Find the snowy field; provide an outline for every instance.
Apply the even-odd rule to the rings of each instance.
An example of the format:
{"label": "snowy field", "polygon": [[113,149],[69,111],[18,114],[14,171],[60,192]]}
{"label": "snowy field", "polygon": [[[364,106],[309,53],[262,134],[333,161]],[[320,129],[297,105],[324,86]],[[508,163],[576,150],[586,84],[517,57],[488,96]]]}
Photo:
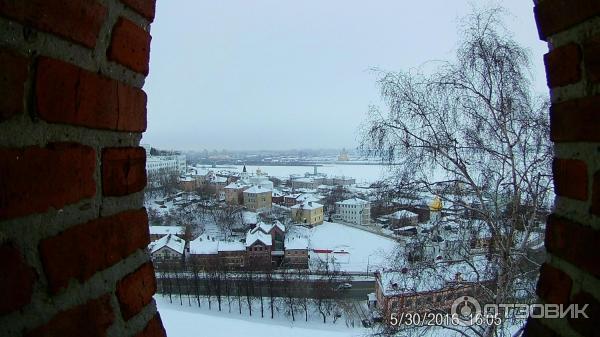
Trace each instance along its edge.
{"label": "snowy field", "polygon": [[[358,337],[381,336],[381,326],[377,325],[371,328],[366,328],[355,326],[347,326],[343,320],[338,320],[335,324],[330,321],[326,324],[314,318],[306,322],[300,317],[294,323],[287,317],[276,316],[273,320],[267,314],[263,319],[257,311],[252,317],[245,312],[241,315],[236,311],[229,312],[225,310],[220,312],[214,309],[209,311],[205,304],[200,308],[194,305],[189,306],[185,301],[183,307],[177,300],[170,304],[168,299],[159,295],[155,295],[155,299],[164,326],[169,337],[234,337],[238,336],[251,337],[263,337],[267,336],[284,337]],[[398,332],[397,337],[458,337],[463,335],[455,331],[436,327],[431,327]]]}
{"label": "snowy field", "polygon": [[301,313],[294,323],[287,317],[276,317],[272,319],[267,315],[262,319],[259,312],[255,312],[251,318],[245,311],[240,315],[235,309],[230,313],[226,310],[219,312],[214,309],[209,311],[205,303],[201,309],[194,305],[190,306],[185,302],[182,307],[177,300],[171,304],[168,299],[156,294],[155,299],[165,328],[169,337],[193,337],[197,336],[214,337],[231,337],[235,336],[254,337],[274,336],[281,337],[358,337],[371,335],[374,331],[364,328],[346,326],[344,322],[339,320],[335,324],[331,322],[324,324],[316,318],[310,319],[306,323]]}
{"label": "snowy field", "polygon": [[[334,260],[342,271],[361,272],[367,272],[367,268],[371,272],[388,264],[390,259],[398,246],[398,243],[391,239],[358,229],[340,224],[336,223],[324,222],[325,223],[305,231],[309,238],[309,244],[313,252],[311,252],[311,259],[320,259],[329,261]],[[330,253],[315,253],[314,251],[333,251]]]}

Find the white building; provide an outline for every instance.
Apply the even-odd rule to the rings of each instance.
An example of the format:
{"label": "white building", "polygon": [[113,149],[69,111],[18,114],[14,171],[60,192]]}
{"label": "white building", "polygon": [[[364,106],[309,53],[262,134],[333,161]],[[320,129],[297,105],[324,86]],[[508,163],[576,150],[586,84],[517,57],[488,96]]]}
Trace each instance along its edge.
{"label": "white building", "polygon": [[357,224],[361,225],[370,223],[370,202],[357,198],[353,198],[338,202],[336,202],[336,213],[341,220],[345,222]]}
{"label": "white building", "polygon": [[179,174],[184,174],[186,169],[186,155],[169,155],[167,156],[147,156],[146,163],[146,170],[148,175],[151,175],[160,172]]}

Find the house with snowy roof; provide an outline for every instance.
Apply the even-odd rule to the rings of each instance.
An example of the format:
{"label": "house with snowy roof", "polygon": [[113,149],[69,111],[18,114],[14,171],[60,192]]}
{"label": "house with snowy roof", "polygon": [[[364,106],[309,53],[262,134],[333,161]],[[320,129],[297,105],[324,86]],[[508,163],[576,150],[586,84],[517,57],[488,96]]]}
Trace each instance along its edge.
{"label": "house with snowy roof", "polygon": [[389,220],[390,226],[392,228],[398,228],[408,226],[417,226],[419,219],[419,215],[415,213],[408,210],[399,210],[395,212],[386,216]]}
{"label": "house with snowy roof", "polygon": [[185,226],[150,226],[149,229],[150,237],[150,241],[154,241],[159,239],[165,236],[170,234],[175,235],[183,239],[185,232]]}
{"label": "house with snowy roof", "polygon": [[342,201],[336,202],[336,216],[340,219],[345,222],[357,224],[361,225],[370,223],[370,202],[365,200],[356,198],[344,200]]}
{"label": "house with snowy roof", "polygon": [[271,190],[260,185],[255,185],[243,191],[243,199],[244,205],[248,210],[255,211],[269,210],[272,206],[272,192]]}
{"label": "house with snowy roof", "polygon": [[226,203],[232,205],[243,205],[243,191],[247,189],[251,186],[241,181],[237,181],[231,183],[224,187],[225,199]]}
{"label": "house with snowy roof", "polygon": [[323,205],[312,201],[309,201],[298,204],[291,207],[291,219],[297,223],[304,224],[310,226],[314,226],[319,225],[323,223],[324,219]]}
{"label": "house with snowy roof", "polygon": [[388,325],[392,313],[417,313],[422,314],[433,311],[449,311],[454,300],[462,296],[472,296],[481,300],[484,299],[485,289],[494,286],[496,278],[496,274],[492,263],[489,263],[485,257],[476,256],[467,261],[439,261],[432,264],[420,264],[405,267],[399,270],[387,270],[375,272],[376,280],[375,286],[376,304]]}
{"label": "house with snowy roof", "polygon": [[159,262],[172,262],[182,260],[184,257],[186,244],[184,239],[172,234],[169,234],[155,241],[151,242],[148,248],[151,256],[154,261]]}
{"label": "house with snowy roof", "polygon": [[304,269],[308,268],[309,255],[308,251],[309,245],[308,239],[306,237],[299,235],[288,235],[285,239],[285,251],[283,265],[290,268]]}
{"label": "house with snowy roof", "polygon": [[[261,230],[250,230],[246,235],[246,240],[245,244],[247,253],[247,264],[252,268],[256,268],[271,267],[273,259],[272,258],[273,246],[272,235],[265,233]],[[280,252],[283,256],[283,251]]]}

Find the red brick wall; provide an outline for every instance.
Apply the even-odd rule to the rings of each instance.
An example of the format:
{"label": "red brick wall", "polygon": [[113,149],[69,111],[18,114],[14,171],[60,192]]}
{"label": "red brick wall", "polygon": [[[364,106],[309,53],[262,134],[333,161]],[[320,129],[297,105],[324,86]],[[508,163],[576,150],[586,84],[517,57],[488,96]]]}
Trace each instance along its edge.
{"label": "red brick wall", "polygon": [[152,297],[156,289],[153,267],[145,250],[149,240],[147,216],[143,206],[143,189],[146,184],[145,151],[139,147],[142,132],[146,130],[146,95],[142,88],[149,70],[150,24],[154,17],[155,0],[0,0],[0,336],[166,336]]}
{"label": "red brick wall", "polygon": [[551,124],[551,138],[554,143],[556,157],[553,164],[554,184],[557,197],[554,212],[548,219],[546,234],[547,259],[542,268],[537,290],[540,300],[546,303],[567,304],[576,303],[589,305],[586,311],[590,319],[538,319],[528,321],[525,336],[599,336],[598,328],[594,325],[600,320],[600,154],[600,0],[540,0],[535,2],[534,12],[540,38],[548,42],[550,51],[544,57],[552,105],[549,112]]}

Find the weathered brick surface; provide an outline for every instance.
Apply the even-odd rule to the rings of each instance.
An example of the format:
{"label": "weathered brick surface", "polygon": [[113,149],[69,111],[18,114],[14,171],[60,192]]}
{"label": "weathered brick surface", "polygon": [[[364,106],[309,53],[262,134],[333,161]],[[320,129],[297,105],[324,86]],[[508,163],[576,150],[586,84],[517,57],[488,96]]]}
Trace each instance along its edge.
{"label": "weathered brick surface", "polygon": [[547,303],[562,304],[568,304],[572,285],[572,280],[568,275],[559,269],[547,264],[543,264],[540,271],[540,277],[537,286],[537,293],[540,298],[544,299]]}
{"label": "weathered brick surface", "polygon": [[538,32],[541,39],[545,40],[547,36],[554,34],[571,27],[583,21],[596,15],[600,14],[600,1],[594,0],[545,0],[538,2],[534,8],[534,12],[538,28]]}
{"label": "weathered brick surface", "polygon": [[36,97],[38,114],[43,119],[52,123],[63,123],[101,129],[108,129],[122,131],[140,132],[146,130],[146,94],[141,90],[85,70],[68,63],[53,59],[43,57],[39,59],[36,81]]}
{"label": "weathered brick surface", "polygon": [[600,35],[596,35],[586,41],[582,44],[583,51],[585,70],[588,76],[588,80],[595,83],[600,82]]}
{"label": "weathered brick surface", "polygon": [[149,232],[146,211],[142,210],[126,211],[113,216],[97,219],[68,229],[55,236],[42,240],[39,247],[43,267],[46,274],[51,292],[55,293],[67,285],[71,279],[76,279],[81,282],[85,281],[97,272],[109,267],[128,256],[137,250],[145,248],[149,242]]}
{"label": "weathered brick surface", "polygon": [[136,11],[147,19],[153,21],[155,14],[155,0],[121,0],[121,2]]}
{"label": "weathered brick surface", "polygon": [[553,104],[550,110],[551,132],[551,139],[555,142],[590,141],[600,142],[600,121],[598,108],[600,105],[600,95],[595,95]]}
{"label": "weathered brick surface", "polygon": [[0,122],[23,112],[24,106],[24,85],[27,78],[29,60],[25,57],[19,55],[4,49],[0,49]]}
{"label": "weathered brick surface", "polygon": [[539,336],[548,337],[558,337],[559,335],[546,326],[541,323],[539,319],[528,318],[527,322],[526,327],[523,337],[535,337]]}
{"label": "weathered brick surface", "polygon": [[1,244],[0,249],[0,315],[2,315],[18,309],[29,303],[32,293],[33,285],[37,277],[34,269],[26,264],[22,255],[14,246],[7,244]]}
{"label": "weathered brick surface", "polygon": [[51,321],[42,326],[31,331],[24,336],[28,337],[47,337],[70,336],[75,336],[98,337],[107,336],[106,331],[114,320],[114,315],[110,303],[110,295],[106,294],[97,299],[91,300],[84,304],[62,312],[53,317]]}
{"label": "weathered brick surface", "polygon": [[150,34],[141,27],[127,19],[120,18],[113,28],[112,39],[107,54],[108,59],[112,60],[125,66],[136,72],[147,75],[149,70],[149,64],[150,44],[151,38]]}
{"label": "weathered brick surface", "polygon": [[600,216],[600,171],[597,171],[594,175],[593,179],[592,192],[592,198],[590,210],[591,213]]}
{"label": "weathered brick surface", "polygon": [[579,46],[574,43],[570,43],[570,44],[557,48],[544,55],[544,61],[546,69],[547,82],[549,87],[552,88],[574,83],[578,82],[581,78],[581,65],[582,55]]}
{"label": "weathered brick surface", "polygon": [[156,291],[156,282],[153,267],[151,263],[146,263],[132,273],[126,276],[118,282],[116,294],[119,301],[121,312],[124,319],[127,320],[140,312],[140,310],[150,303],[153,295]]}
{"label": "weathered brick surface", "polygon": [[164,328],[159,314],[157,313],[148,323],[144,329],[134,337],[166,337],[166,333]]}
{"label": "weathered brick surface", "polygon": [[555,215],[551,215],[548,219],[545,242],[547,251],[572,263],[582,269],[588,272],[596,277],[600,277],[600,252],[597,246],[600,241],[599,231],[593,229]]}
{"label": "weathered brick surface", "polygon": [[107,12],[106,8],[101,5],[95,0],[81,0],[77,1],[67,0],[0,0],[0,14],[14,20],[37,29],[55,34],[88,47],[93,48],[96,44],[97,37]]}
{"label": "weathered brick surface", "polygon": [[558,195],[584,201],[588,199],[588,176],[586,163],[580,160],[570,159],[561,159],[555,158],[553,161],[552,167],[554,178],[555,193]]}
{"label": "weathered brick surface", "polygon": [[121,196],[140,191],[146,186],[146,173],[145,166],[146,154],[144,149],[140,147],[135,148],[105,148],[102,153],[102,178],[103,194],[107,196]]}
{"label": "weathered brick surface", "polygon": [[571,326],[583,336],[600,336],[600,331],[597,326],[600,319],[600,303],[590,294],[584,291],[582,291],[573,296],[571,303],[579,305],[582,309],[587,303],[587,308],[585,309],[585,313],[588,317],[587,318],[582,315],[581,317],[569,317],[569,322]]}
{"label": "weathered brick surface", "polygon": [[45,211],[52,207],[59,209],[66,205],[95,195],[95,182],[93,177],[95,170],[96,162],[95,151],[90,147],[72,143],[53,143],[44,148],[34,146],[22,148],[0,148],[0,220]]}

